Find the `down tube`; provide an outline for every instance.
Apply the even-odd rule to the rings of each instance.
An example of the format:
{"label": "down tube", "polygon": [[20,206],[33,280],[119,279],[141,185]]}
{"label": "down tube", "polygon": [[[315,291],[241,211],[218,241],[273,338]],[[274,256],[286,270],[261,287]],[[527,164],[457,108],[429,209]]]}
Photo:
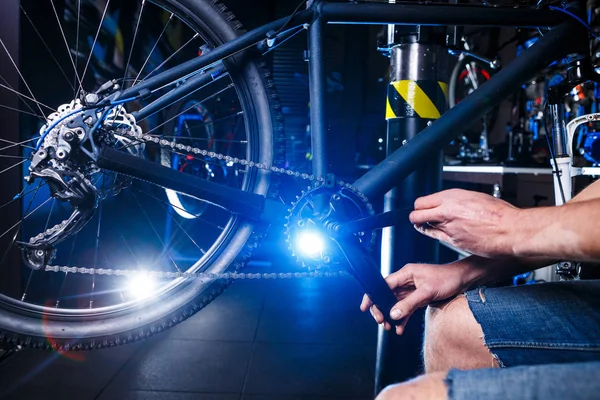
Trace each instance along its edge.
{"label": "down tube", "polygon": [[353,185],[369,198],[382,195],[390,190],[427,160],[427,155],[436,153],[446,144],[466,129],[472,122],[476,121],[521,87],[521,85],[552,62],[579,51],[585,51],[587,32],[575,24],[568,22],[560,25],[544,36],[535,44],[495,76],[446,113],[439,119],[356,181]]}

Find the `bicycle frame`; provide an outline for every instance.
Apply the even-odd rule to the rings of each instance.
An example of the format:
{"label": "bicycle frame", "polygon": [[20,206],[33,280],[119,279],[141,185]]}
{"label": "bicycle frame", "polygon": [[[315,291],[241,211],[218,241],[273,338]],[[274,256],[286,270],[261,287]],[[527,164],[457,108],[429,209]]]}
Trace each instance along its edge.
{"label": "bicycle frame", "polygon": [[[517,26],[535,28],[554,28],[528,50],[417,136],[392,154],[355,182],[355,187],[369,198],[383,195],[427,160],[426,156],[440,150],[472,121],[478,120],[538,72],[554,61],[585,50],[587,33],[580,25],[571,21],[562,13],[554,11],[457,5],[332,3],[318,0],[311,0],[308,8],[292,17],[283,18],[255,29],[213,50],[207,54],[165,71],[122,92],[119,99],[134,98],[200,71],[214,67],[217,63],[265,40],[267,33],[283,28],[290,29],[304,25],[308,27],[310,57],[309,66],[310,76],[311,126],[314,176],[325,176],[328,172],[327,150],[325,145],[326,129],[324,56],[323,38],[326,24],[390,24],[444,26],[491,26],[498,27]],[[187,185],[172,187],[164,184],[170,180],[170,175],[157,182],[147,172],[145,179],[184,193],[197,196],[202,195],[202,199],[218,204],[250,219],[256,219],[257,209],[264,207],[264,197],[255,194],[228,188],[198,179]],[[136,113],[137,118],[147,115],[156,109],[156,102],[168,104],[202,87],[212,78],[210,73],[194,75],[178,88]],[[111,163],[112,152],[101,159],[101,167],[122,172]],[[151,166],[138,159],[137,166],[144,169]]]}

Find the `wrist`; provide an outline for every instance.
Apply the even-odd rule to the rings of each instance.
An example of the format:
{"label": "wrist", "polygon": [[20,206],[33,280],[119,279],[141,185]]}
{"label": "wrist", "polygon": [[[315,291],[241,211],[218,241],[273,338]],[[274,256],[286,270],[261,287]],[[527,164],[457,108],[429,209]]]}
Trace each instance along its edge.
{"label": "wrist", "polygon": [[513,233],[509,236],[511,255],[517,258],[527,258],[541,256],[536,243],[545,232],[540,226],[540,222],[544,221],[545,217],[544,212],[547,207],[539,207],[541,208],[521,209],[518,212],[516,222],[514,226]]}
{"label": "wrist", "polygon": [[473,255],[466,258],[453,262],[452,264],[459,272],[463,282],[463,291],[473,287],[485,285],[494,279],[490,277],[490,273],[493,271],[492,264],[497,264],[497,261],[493,259],[489,259],[479,256]]}

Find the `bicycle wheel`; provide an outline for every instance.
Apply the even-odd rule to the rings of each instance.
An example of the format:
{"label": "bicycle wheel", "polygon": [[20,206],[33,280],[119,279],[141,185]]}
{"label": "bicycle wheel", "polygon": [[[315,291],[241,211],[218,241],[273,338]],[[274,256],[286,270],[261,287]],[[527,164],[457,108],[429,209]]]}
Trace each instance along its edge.
{"label": "bicycle wheel", "polygon": [[[59,196],[66,194],[51,181],[38,178],[17,188],[16,193],[0,195],[2,219],[13,218],[0,238],[0,291],[0,340],[26,346],[69,350],[90,349],[127,343],[167,329],[196,313],[224,290],[230,281],[182,278],[151,280],[141,275],[131,277],[55,272],[46,271],[46,264],[95,268],[177,272],[224,272],[242,269],[261,236],[253,224],[211,204],[202,204],[203,212],[192,211],[192,205],[176,204],[164,189],[94,168],[79,171],[80,164],[53,163],[87,179],[98,199],[92,216],[65,236],[69,223],[54,223],[72,215],[72,204]],[[19,113],[21,132],[3,140],[1,164],[17,174],[1,178],[7,188],[29,171],[35,155],[30,144],[47,142],[32,132],[49,129],[45,109],[63,111],[77,105],[71,101],[82,88],[91,91],[110,78],[127,87],[178,63],[198,56],[198,49],[209,50],[238,36],[242,27],[221,3],[211,0],[141,0],[123,2],[67,0],[61,9],[50,0],[51,9],[45,11],[38,1],[24,0],[21,7],[24,35],[30,35],[27,47],[21,49],[23,61],[18,70],[22,90],[15,88],[3,77],[0,89],[14,95],[14,102],[0,106],[0,113]],[[223,61],[222,78],[194,93],[194,107],[219,118],[197,122],[203,131],[220,132],[220,123],[237,121],[227,151],[239,158],[275,166],[283,161],[284,139],[276,93],[262,62],[251,60],[245,52]],[[198,162],[226,169],[227,178],[218,182],[266,196],[274,193],[270,174],[240,165],[223,165],[208,157]],[[173,126],[173,106],[135,123],[146,132],[166,139],[186,140]],[[114,146],[161,163],[167,152],[150,143],[137,142],[114,136]],[[193,135],[194,146],[209,149],[211,136]],[[48,55],[45,74],[38,73],[41,54]],[[37,68],[26,58],[33,53],[37,54]],[[125,114],[145,104],[126,105]],[[171,149],[170,166],[180,165]],[[48,12],[55,16],[55,26],[48,26]],[[53,244],[47,247],[30,247],[43,241]],[[14,59],[7,49],[3,57]],[[46,87],[46,93],[35,92]],[[53,72],[57,79],[48,79]]]}

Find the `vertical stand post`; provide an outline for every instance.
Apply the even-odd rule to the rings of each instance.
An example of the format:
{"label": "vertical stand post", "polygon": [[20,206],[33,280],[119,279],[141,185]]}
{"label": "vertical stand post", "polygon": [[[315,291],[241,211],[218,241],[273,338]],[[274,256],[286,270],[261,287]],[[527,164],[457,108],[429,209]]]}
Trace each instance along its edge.
{"label": "vertical stand post", "polygon": [[[325,70],[324,45],[324,32],[326,24],[322,19],[318,18],[310,26],[308,30],[309,42],[309,74],[310,116],[312,149],[313,157],[312,165],[313,169],[312,173],[316,176],[326,176],[328,171],[327,136],[327,126],[325,100],[325,96],[327,92],[327,86]],[[321,0],[314,0],[309,2],[308,7],[314,6],[313,4]]]}
{"label": "vertical stand post", "polygon": [[[18,65],[20,57],[20,0],[4,0],[2,4],[2,12],[0,12],[0,35],[8,51]],[[4,265],[3,272],[0,276],[0,289],[1,293],[16,295],[20,288],[20,255],[16,247],[12,247],[6,254],[0,254]],[[2,137],[14,143],[20,142],[19,121],[20,113],[6,108],[0,108],[0,121],[2,121]],[[0,193],[0,204],[4,204],[10,201],[14,195],[21,191],[21,168],[14,168],[5,172],[2,176],[3,189]],[[12,64],[4,49],[0,49],[0,75],[7,81],[3,83],[21,92],[18,72]],[[16,201],[2,210],[4,217],[0,223],[0,232],[4,232],[15,223],[15,216],[21,215],[20,201]],[[16,95],[5,89],[0,89],[0,104],[17,109],[22,107]],[[0,248],[7,249],[16,231],[12,230],[0,240]],[[13,158],[0,159],[0,170],[4,170],[16,163]],[[16,147],[4,150],[3,154],[7,156],[21,156],[21,148]],[[1,147],[7,147],[5,142]]]}
{"label": "vertical stand post", "polygon": [[[391,50],[391,71],[388,92],[386,117],[388,121],[387,144],[387,156],[416,136],[432,121],[440,117],[445,112],[447,105],[447,52],[445,48],[445,33],[429,27],[410,27],[409,32],[403,32]],[[378,338],[375,385],[376,394],[387,385],[416,376],[421,368],[422,324],[423,312],[413,316],[402,337],[395,336],[395,332],[387,332],[380,327]],[[381,255],[381,272],[385,276],[396,271],[409,262],[437,262],[439,244],[417,233],[407,220],[406,224],[383,229]],[[426,165],[413,173],[400,185],[385,195],[383,212],[395,209],[412,209],[416,198],[441,190],[442,156],[440,152],[431,155]]]}

